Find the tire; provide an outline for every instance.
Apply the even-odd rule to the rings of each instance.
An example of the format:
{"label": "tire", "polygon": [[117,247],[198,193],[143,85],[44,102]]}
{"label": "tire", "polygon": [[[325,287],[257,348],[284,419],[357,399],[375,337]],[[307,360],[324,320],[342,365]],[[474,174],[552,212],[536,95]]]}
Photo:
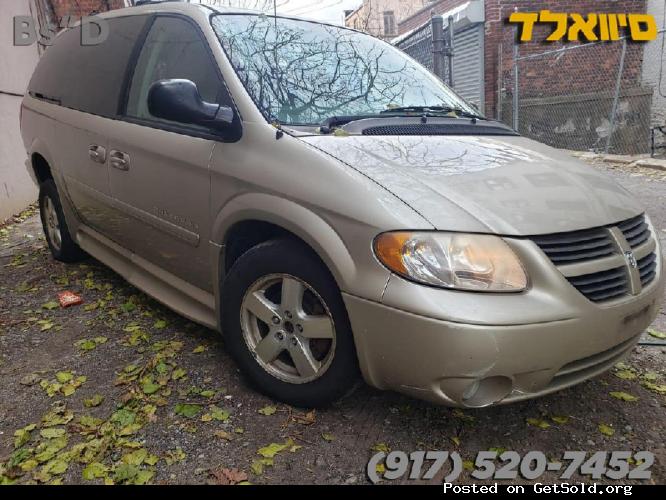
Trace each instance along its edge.
{"label": "tire", "polygon": [[[328,405],[348,393],[359,379],[359,368],[350,324],[340,292],[332,275],[312,250],[298,241],[289,239],[278,239],[262,243],[245,252],[233,265],[224,282],[222,297],[222,321],[225,343],[242,372],[259,391],[274,399],[299,407],[319,407]],[[258,294],[272,305],[266,310],[260,301],[261,316],[267,321],[262,321],[246,305],[255,303],[254,297]],[[289,304],[295,304],[288,297],[297,297],[301,294],[300,307],[291,307],[294,311],[288,311]],[[253,350],[265,341],[257,351],[268,352],[262,357]],[[281,352],[274,361],[270,361],[276,351]],[[271,314],[277,309],[278,318]],[[330,327],[333,338],[328,337]],[[320,338],[307,338],[314,334]]]}
{"label": "tire", "polygon": [[56,185],[52,178],[40,183],[39,199],[40,215],[45,236],[53,257],[57,260],[68,263],[81,261],[88,256],[72,239],[66,223]]}

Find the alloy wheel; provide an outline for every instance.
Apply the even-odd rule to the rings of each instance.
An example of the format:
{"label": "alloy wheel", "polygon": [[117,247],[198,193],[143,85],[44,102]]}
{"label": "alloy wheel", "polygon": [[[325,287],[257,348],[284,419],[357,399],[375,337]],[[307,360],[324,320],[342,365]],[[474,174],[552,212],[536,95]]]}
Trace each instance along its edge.
{"label": "alloy wheel", "polygon": [[246,292],[241,305],[241,326],[244,339],[250,351],[260,366],[270,374],[283,381],[295,384],[311,382],[324,374],[333,360],[336,342],[335,325],[329,309],[321,297],[309,284],[297,277],[286,274],[272,274],[261,278],[251,285]]}
{"label": "alloy wheel", "polygon": [[46,196],[44,199],[44,217],[47,234],[51,243],[56,250],[60,250],[62,245],[62,239],[58,217],[54,204],[50,197]]}

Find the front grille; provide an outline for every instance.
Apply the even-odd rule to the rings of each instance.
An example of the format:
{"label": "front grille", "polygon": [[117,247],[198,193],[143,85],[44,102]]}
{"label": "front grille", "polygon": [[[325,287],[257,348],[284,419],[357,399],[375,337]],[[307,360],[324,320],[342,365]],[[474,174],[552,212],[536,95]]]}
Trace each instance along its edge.
{"label": "front grille", "polygon": [[637,261],[638,267],[640,273],[640,277],[643,288],[644,287],[651,283],[655,279],[656,275],[657,263],[657,257],[655,253],[653,253]]}
{"label": "front grille", "polygon": [[644,215],[640,215],[640,216],[618,224],[618,228],[621,230],[631,247],[634,248],[640,245],[649,239],[650,235],[650,230],[648,224],[646,223]]}
{"label": "front grille", "polygon": [[629,289],[629,284],[627,274],[624,267],[613,269],[580,276],[568,278],[571,284],[590,300],[594,302],[600,302],[619,297],[626,294]]}
{"label": "front grille", "polygon": [[531,238],[542,249],[555,265],[566,264],[571,264],[599,258],[613,254],[614,248],[612,241],[607,231],[602,228],[597,229],[556,234]]}
{"label": "front grille", "polygon": [[572,285],[589,300],[596,303],[609,301],[633,293],[630,278],[635,271],[631,267],[631,255],[624,256],[620,250],[628,245],[635,254],[636,262],[640,277],[640,281],[643,289],[656,279],[658,267],[658,255],[653,250],[655,242],[651,242],[652,232],[644,214],[614,225],[624,236],[626,243],[615,243],[610,230],[613,226],[596,228],[571,232],[536,236],[531,238],[561,271]]}

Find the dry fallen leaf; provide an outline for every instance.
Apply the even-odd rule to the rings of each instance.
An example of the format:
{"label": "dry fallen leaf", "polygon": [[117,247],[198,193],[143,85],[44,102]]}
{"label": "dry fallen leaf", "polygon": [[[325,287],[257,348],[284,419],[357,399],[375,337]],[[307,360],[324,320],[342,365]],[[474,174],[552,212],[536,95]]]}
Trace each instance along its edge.
{"label": "dry fallen leaf", "polygon": [[234,468],[231,469],[219,467],[221,468],[214,469],[210,471],[210,478],[209,483],[216,485],[232,485],[247,481],[248,477],[246,473]]}
{"label": "dry fallen leaf", "polygon": [[222,430],[219,430],[215,432],[215,436],[218,438],[223,439],[227,441],[229,441],[233,440],[233,435],[226,431]]}
{"label": "dry fallen leaf", "polygon": [[311,425],[315,423],[315,409],[306,413],[297,414],[292,417],[292,420],[297,423],[304,425]]}
{"label": "dry fallen leaf", "polygon": [[29,386],[39,382],[40,378],[40,376],[34,372],[23,377],[20,381],[21,384]]}

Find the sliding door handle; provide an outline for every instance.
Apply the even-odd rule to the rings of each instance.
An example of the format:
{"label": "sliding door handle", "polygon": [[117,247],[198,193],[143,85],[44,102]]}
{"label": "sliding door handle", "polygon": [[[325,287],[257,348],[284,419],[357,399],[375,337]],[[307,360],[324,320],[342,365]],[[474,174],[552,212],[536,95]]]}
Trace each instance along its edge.
{"label": "sliding door handle", "polygon": [[95,162],[103,164],[106,162],[106,150],[103,146],[95,145],[94,144],[89,146],[89,157]]}
{"label": "sliding door handle", "polygon": [[130,166],[130,158],[128,154],[117,150],[112,150],[110,153],[110,165],[114,168],[125,171],[129,170]]}

